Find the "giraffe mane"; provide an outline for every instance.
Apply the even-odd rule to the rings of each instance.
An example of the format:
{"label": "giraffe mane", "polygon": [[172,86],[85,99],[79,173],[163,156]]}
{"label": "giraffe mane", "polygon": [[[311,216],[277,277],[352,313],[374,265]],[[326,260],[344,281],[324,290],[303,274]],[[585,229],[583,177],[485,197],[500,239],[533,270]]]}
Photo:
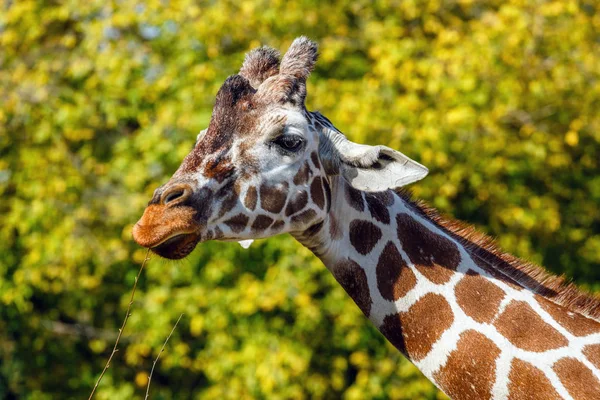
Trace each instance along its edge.
{"label": "giraffe mane", "polygon": [[411,192],[405,189],[395,189],[396,193],[402,197],[414,210],[459,242],[469,253],[473,257],[491,269],[514,283],[572,311],[600,322],[600,297],[583,291],[574,284],[566,280],[564,276],[558,276],[548,272],[541,267],[531,262],[523,260],[509,253],[504,252],[491,237],[479,231],[472,225],[445,216],[422,200],[414,200]]}

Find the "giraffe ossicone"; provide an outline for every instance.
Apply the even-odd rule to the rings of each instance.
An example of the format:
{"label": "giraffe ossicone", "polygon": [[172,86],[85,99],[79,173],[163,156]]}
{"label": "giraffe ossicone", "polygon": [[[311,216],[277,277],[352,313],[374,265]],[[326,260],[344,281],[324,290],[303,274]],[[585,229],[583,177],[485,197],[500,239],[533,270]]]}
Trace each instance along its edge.
{"label": "giraffe ossicone", "polygon": [[322,114],[305,109],[306,81],[317,60],[317,44],[303,37],[295,40],[281,59],[278,52],[265,46],[248,53],[239,73],[228,78],[217,94],[209,127],[199,133],[195,146],[169,181],[157,189],[133,231],[135,241],[161,256],[175,260],[187,256],[199,243],[211,240],[234,241],[248,247],[252,240],[287,232],[314,252],[381,333],[447,395],[456,399],[600,399],[600,301],[531,264],[500,252],[489,239],[466,226],[441,216],[397,189],[427,176],[428,169],[394,149],[352,143]]}

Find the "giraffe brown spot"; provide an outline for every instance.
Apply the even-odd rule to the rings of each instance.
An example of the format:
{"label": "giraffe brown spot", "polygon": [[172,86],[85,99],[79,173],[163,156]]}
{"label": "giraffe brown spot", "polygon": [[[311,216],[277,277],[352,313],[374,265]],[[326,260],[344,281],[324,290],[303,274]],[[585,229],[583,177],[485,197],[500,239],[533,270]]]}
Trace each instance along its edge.
{"label": "giraffe brown spot", "polygon": [[253,223],[251,227],[252,231],[261,231],[265,230],[273,223],[273,219],[267,216],[263,215],[258,215]]}
{"label": "giraffe brown spot", "polygon": [[293,179],[293,183],[298,186],[306,184],[309,180],[310,168],[307,162],[304,163],[304,164],[299,170],[296,174]]}
{"label": "giraffe brown spot", "polygon": [[309,237],[316,235],[322,230],[324,224],[323,220],[312,225],[305,230],[304,235],[305,235]]}
{"label": "giraffe brown spot", "polygon": [[403,259],[395,245],[390,240],[386,245],[380,257],[376,267],[377,285],[380,292],[383,298],[390,301],[395,301],[402,297],[411,289],[416,285],[416,278],[414,274]]}
{"label": "giraffe brown spot", "polygon": [[585,346],[583,350],[583,353],[586,357],[596,368],[600,368],[600,344],[592,344]]}
{"label": "giraffe brown spot", "polygon": [[212,178],[216,180],[220,183],[231,176],[234,173],[235,169],[228,154],[227,148],[214,158],[207,161],[204,168],[203,175],[208,178]]}
{"label": "giraffe brown spot", "polygon": [[418,360],[426,356],[431,349],[433,345],[446,330],[452,325],[454,318],[451,308],[447,301],[442,295],[436,294],[427,294],[419,300],[406,312],[401,314],[401,322],[404,329],[404,337],[408,353],[414,360]]}
{"label": "giraffe brown spot", "polygon": [[326,178],[322,178],[322,182],[325,194],[325,200],[326,208],[327,212],[329,212],[331,208],[331,190],[330,185],[327,179]]}
{"label": "giraffe brown spot", "polygon": [[350,241],[354,248],[362,255],[367,255],[379,241],[382,236],[381,229],[369,221],[359,220],[353,220],[350,224]]}
{"label": "giraffe brown spot", "polygon": [[242,189],[242,181],[238,179],[236,179],[232,181],[234,181],[233,190],[235,194],[239,197],[242,197],[240,196]]}
{"label": "giraffe brown spot", "polygon": [[226,197],[230,197],[232,194],[237,195],[239,195],[239,187],[237,183],[237,180],[231,179],[228,181],[219,188],[215,194],[215,195],[217,199],[221,199]]}
{"label": "giraffe brown spot", "polygon": [[338,240],[342,238],[343,236],[343,232],[342,232],[336,217],[335,217],[334,213],[330,213],[332,214],[329,214],[329,233],[331,237],[332,240]]}
{"label": "giraffe brown spot", "polygon": [[482,276],[471,270],[468,271],[455,287],[455,294],[458,305],[462,308],[465,313],[476,321],[482,323],[490,323],[493,319],[498,311],[500,303],[505,295],[504,291]]}
{"label": "giraffe brown spot", "polygon": [[496,378],[496,358],[500,355],[501,351],[495,343],[484,335],[474,330],[467,330],[461,334],[455,350],[451,352],[445,365],[433,375],[434,380],[449,397],[459,399],[472,399],[482,400],[491,398],[491,390]]}
{"label": "giraffe brown spot", "polygon": [[369,318],[372,301],[369,290],[366,273],[357,263],[350,259],[338,262],[332,270],[332,272],[335,278],[354,301],[365,315]]}
{"label": "giraffe brown spot", "polygon": [[454,317],[450,306],[446,300],[442,295],[429,293],[424,296],[411,306],[408,311],[386,317],[382,326],[381,331],[391,343],[413,361],[417,361],[425,357],[429,352],[435,343],[441,336],[452,324]]}
{"label": "giraffe brown spot", "polygon": [[364,202],[362,196],[362,192],[358,190],[347,184],[345,184],[345,196],[350,206],[360,212],[364,211]]}
{"label": "giraffe brown spot", "polygon": [[316,217],[316,212],[312,209],[307,209],[301,213],[293,216],[291,217],[291,221],[293,225],[297,225],[304,224],[311,221],[312,220]]}
{"label": "giraffe brown spot", "polygon": [[245,215],[240,213],[232,217],[225,221],[223,222],[235,233],[239,233],[245,229],[249,220],[249,217]]}
{"label": "giraffe brown spot", "polygon": [[400,318],[398,314],[390,315],[385,317],[383,323],[380,328],[380,330],[382,333],[388,340],[393,345],[403,354],[410,359],[410,357],[406,349],[406,344],[404,340],[403,331]]}
{"label": "giraffe brown spot", "polygon": [[218,218],[222,217],[236,206],[238,202],[239,194],[236,190],[235,180],[231,180],[226,183],[222,185],[220,189],[216,191],[215,196],[216,199],[221,201],[220,209],[218,214]]}
{"label": "giraffe brown spot", "polygon": [[320,165],[319,158],[317,152],[314,152],[314,150],[311,154],[311,159],[316,169],[318,170],[320,169]]}
{"label": "giraffe brown spot", "polygon": [[571,396],[576,399],[600,399],[600,383],[591,370],[582,363],[574,358],[567,357],[559,360],[553,365],[553,369]]}
{"label": "giraffe brown spot", "polygon": [[565,346],[568,344],[567,339],[547,323],[524,301],[512,301],[494,323],[494,325],[500,334],[507,338],[511,343],[520,348],[528,351],[541,352]]}
{"label": "giraffe brown spot", "polygon": [[434,233],[405,213],[401,213],[396,216],[397,224],[397,233],[403,249],[417,269],[420,272],[433,283],[440,284],[446,283],[454,273],[461,259],[461,257],[457,247],[454,243],[438,234]]}
{"label": "giraffe brown spot", "polygon": [[232,210],[237,204],[238,200],[238,196],[234,193],[232,192],[232,193],[222,201],[220,210],[219,211],[218,218],[219,218],[223,217],[226,213]]}
{"label": "giraffe brown spot", "polygon": [[315,177],[312,182],[310,187],[311,199],[320,209],[324,209],[325,199],[321,181],[322,179],[319,177]]}
{"label": "giraffe brown spot", "polygon": [[489,274],[495,279],[503,282],[511,287],[516,290],[522,290],[523,288],[517,284],[515,280],[512,278],[493,268],[494,267],[483,260],[483,259],[474,254],[471,254],[471,258],[474,263]]}
{"label": "giraffe brown spot", "polygon": [[275,221],[271,227],[271,230],[275,233],[279,231],[283,228],[285,224],[284,221],[278,220],[280,221]]}
{"label": "giraffe brown spot", "polygon": [[383,204],[388,207],[394,204],[394,195],[392,190],[384,190],[386,191],[376,192],[372,192],[371,195],[378,199]]}
{"label": "giraffe brown spot", "polygon": [[245,205],[248,209],[253,211],[255,209],[257,202],[257,197],[258,197],[256,188],[254,186],[250,186],[247,191],[244,202]]}
{"label": "giraffe brown spot", "polygon": [[508,399],[515,400],[522,400],[549,399],[547,400],[561,399],[549,380],[542,371],[531,364],[525,361],[515,358],[512,362],[510,369],[508,386],[509,392]]}
{"label": "giraffe brown spot", "polygon": [[260,199],[261,207],[265,210],[274,213],[279,213],[283,208],[286,202],[288,185],[286,181],[282,183],[274,186],[270,186],[265,183],[262,184],[260,188]]}
{"label": "giraffe brown spot", "polygon": [[594,333],[600,332],[600,323],[575,312],[571,311],[544,298],[542,296],[536,295],[536,299],[542,308],[550,314],[552,318],[572,334],[576,336],[585,336]]}
{"label": "giraffe brown spot", "polygon": [[390,220],[389,212],[387,208],[381,200],[373,193],[365,193],[365,197],[367,205],[372,217],[376,219],[376,220],[385,224],[389,224]]}
{"label": "giraffe brown spot", "polygon": [[305,208],[308,202],[308,195],[306,191],[301,191],[293,198],[289,201],[285,211],[285,216],[289,216],[298,212]]}

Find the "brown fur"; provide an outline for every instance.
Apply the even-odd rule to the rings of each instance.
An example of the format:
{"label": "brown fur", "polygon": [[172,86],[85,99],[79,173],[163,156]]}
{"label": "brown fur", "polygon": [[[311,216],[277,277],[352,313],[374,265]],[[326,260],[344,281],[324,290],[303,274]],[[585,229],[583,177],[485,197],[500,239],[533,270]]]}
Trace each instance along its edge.
{"label": "brown fur", "polygon": [[331,237],[332,240],[338,240],[342,238],[343,234],[340,227],[336,216],[332,213],[330,214],[329,215],[329,233]]}
{"label": "brown fur", "polygon": [[599,322],[576,313],[565,312],[564,307],[558,305],[540,296],[536,296],[537,301],[543,309],[549,313],[555,321],[572,334],[576,336],[586,336],[593,333],[600,332],[600,324]]}
{"label": "brown fur", "polygon": [[462,308],[465,313],[476,321],[482,323],[491,323],[498,311],[501,302],[505,295],[504,291],[482,276],[469,269],[464,276],[455,287],[455,294],[458,305]]}
{"label": "brown fur", "polygon": [[368,317],[370,313],[372,302],[369,291],[366,273],[356,262],[348,258],[348,259],[341,261],[333,268],[332,272],[335,278],[346,291],[359,307],[364,314]]}
{"label": "brown fur", "polygon": [[260,186],[260,203],[261,207],[265,210],[276,214],[280,212],[283,208],[287,199],[288,190],[288,186],[287,182],[283,182],[276,185],[271,186],[265,183]]}
{"label": "brown fur", "polygon": [[329,213],[332,204],[331,197],[331,189],[330,184],[326,178],[322,179],[323,188],[325,192],[325,199],[326,211]]}
{"label": "brown fur", "polygon": [[364,203],[362,193],[348,184],[345,184],[345,196],[347,201],[349,205],[355,209],[360,212],[364,211]]}
{"label": "brown fur", "polygon": [[304,209],[308,203],[308,195],[306,191],[301,191],[294,197],[289,200],[285,210],[285,215],[288,216],[292,215]]}
{"label": "brown fur", "polygon": [[264,215],[258,215],[252,225],[251,228],[253,232],[261,232],[265,230],[272,224],[274,220],[268,216]]}
{"label": "brown fur", "polygon": [[600,344],[592,344],[585,346],[583,350],[583,353],[586,357],[596,368],[600,368]]}
{"label": "brown fur", "polygon": [[523,301],[512,300],[508,305],[501,315],[495,320],[493,324],[497,331],[514,345],[524,350],[536,352],[542,352],[566,346],[569,344],[568,340],[559,332],[549,324],[543,320],[541,316],[534,311],[529,304]]}
{"label": "brown fur", "polygon": [[362,255],[366,255],[370,253],[381,238],[382,234],[381,229],[374,224],[368,221],[356,219],[351,222],[349,226],[350,238],[350,242],[355,249]]}
{"label": "brown fur", "polygon": [[557,374],[559,378],[571,396],[576,399],[600,399],[600,383],[591,370],[587,368],[584,364],[574,358],[570,358],[566,357],[559,360],[554,364],[553,369]]}
{"label": "brown fur", "polygon": [[395,301],[402,297],[417,284],[417,280],[413,272],[403,259],[395,245],[390,240],[386,245],[379,258],[376,268],[377,286],[383,298],[389,301]]}
{"label": "brown fur", "polygon": [[244,201],[244,205],[250,210],[253,211],[256,207],[258,196],[256,188],[254,186],[250,186],[247,191],[246,196]]}
{"label": "brown fur", "polygon": [[316,169],[318,170],[320,169],[320,165],[319,158],[317,153],[313,151],[311,154],[311,159]]}
{"label": "brown fur", "polygon": [[418,271],[422,273],[427,279],[436,284],[442,284],[448,282],[453,275],[461,260],[461,256],[455,243],[427,229],[407,213],[400,213],[396,215],[398,237],[405,252]]}
{"label": "brown fur", "polygon": [[474,227],[463,222],[444,217],[424,202],[420,201],[413,201],[409,192],[401,189],[395,192],[419,213],[458,241],[470,254],[474,258],[513,280],[521,286],[530,290],[570,310],[600,321],[600,297],[583,292],[574,285],[565,281],[564,277],[555,276],[536,265],[518,258],[501,250],[492,238],[478,231]]}
{"label": "brown fur", "polygon": [[321,181],[321,177],[315,177],[310,187],[311,199],[320,209],[324,209],[325,203],[325,197]]}
{"label": "brown fur", "polygon": [[279,220],[281,221],[275,221],[271,227],[271,231],[274,233],[276,233],[278,232],[284,227],[285,223],[286,222]]}
{"label": "brown fur", "polygon": [[532,400],[539,399],[542,394],[544,399],[553,400],[559,400],[563,398],[558,394],[548,379],[543,372],[528,362],[515,358],[512,362],[509,374],[509,394],[508,398],[512,400]]}
{"label": "brown fur", "polygon": [[[482,400],[491,398],[491,391],[496,375],[496,359],[501,352],[497,345],[484,335],[474,330],[468,330],[461,334],[455,350],[450,353],[448,360],[442,368],[434,374],[435,381],[450,397],[457,399],[465,399]],[[487,351],[473,351],[473,349],[483,349]]]}
{"label": "brown fur", "polygon": [[243,231],[246,227],[248,223],[249,219],[246,215],[240,213],[232,217],[225,221],[223,222],[235,233],[239,233]]}
{"label": "brown fur", "polygon": [[[442,295],[430,293],[422,297],[405,312],[398,313],[394,318],[398,320],[403,340],[403,344],[410,359],[417,361],[425,357],[431,350],[434,344],[441,336],[452,324],[454,320],[454,316],[450,307],[447,301]],[[392,327],[394,327],[394,323],[386,317],[384,324],[392,322],[392,326],[383,326],[381,330],[395,346],[397,339],[394,335],[388,336]]]}
{"label": "brown fur", "polygon": [[389,212],[387,206],[383,202],[380,195],[379,197],[377,193],[365,193],[365,197],[367,205],[372,217],[378,221],[385,224],[389,224],[390,220]]}
{"label": "brown fur", "polygon": [[258,48],[246,54],[243,65],[240,70],[239,74],[247,79],[253,88],[257,88],[268,78],[279,73],[279,52],[272,48],[265,46],[262,47]]}
{"label": "brown fur", "polygon": [[398,314],[393,314],[385,317],[383,323],[379,328],[383,335],[405,356],[409,359],[411,359],[407,351],[405,342],[403,334],[403,328]]}
{"label": "brown fur", "polygon": [[307,209],[301,213],[293,216],[291,217],[291,221],[292,225],[297,225],[301,226],[306,223],[311,221],[312,220],[317,216],[316,212],[312,209]]}
{"label": "brown fur", "polygon": [[312,172],[310,167],[306,161],[305,161],[304,165],[299,170],[294,177],[293,182],[294,184],[299,186],[307,183],[309,179],[309,177]]}

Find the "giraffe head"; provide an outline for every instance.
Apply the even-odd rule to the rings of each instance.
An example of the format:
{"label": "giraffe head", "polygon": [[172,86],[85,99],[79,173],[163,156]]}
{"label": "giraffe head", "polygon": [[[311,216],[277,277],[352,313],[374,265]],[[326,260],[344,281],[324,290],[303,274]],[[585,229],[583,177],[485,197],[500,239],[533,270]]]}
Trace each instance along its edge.
{"label": "giraffe head", "polygon": [[317,45],[302,36],[295,40],[280,61],[278,51],[265,47],[255,49],[247,55],[239,73],[228,78],[218,92],[209,127],[199,134],[195,146],[169,181],[157,189],[143,215],[132,231],[137,243],[166,258],[179,259],[189,254],[199,242],[210,240],[246,241],[286,232],[300,233],[326,219],[331,203],[331,180],[333,176],[342,176],[357,189],[375,191],[404,185],[422,178],[427,174],[427,169],[398,152],[386,147],[360,145],[350,142],[323,117],[305,110],[306,81],[317,59]]}

